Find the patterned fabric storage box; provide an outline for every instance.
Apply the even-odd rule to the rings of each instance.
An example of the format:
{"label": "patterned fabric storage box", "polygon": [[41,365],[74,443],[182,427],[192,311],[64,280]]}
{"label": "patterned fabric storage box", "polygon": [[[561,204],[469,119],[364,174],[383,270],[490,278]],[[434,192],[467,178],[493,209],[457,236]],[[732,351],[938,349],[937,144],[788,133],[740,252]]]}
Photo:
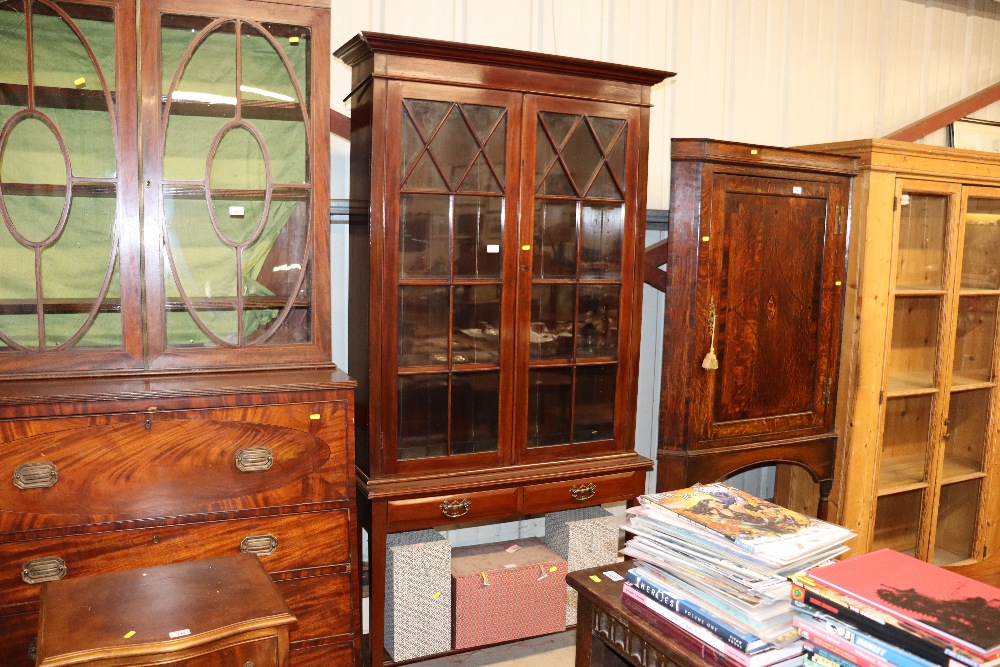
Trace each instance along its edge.
{"label": "patterned fabric storage box", "polygon": [[449,541],[438,531],[427,530],[387,534],[385,648],[396,662],[447,651],[451,649],[451,547]]}
{"label": "patterned fabric storage box", "polygon": [[[545,541],[549,547],[568,562],[568,572],[615,563],[618,559],[620,529],[625,521],[625,516],[612,514],[600,506],[593,506],[545,514]],[[577,616],[577,591],[567,588],[566,625],[575,625]]]}
{"label": "patterned fabric storage box", "polygon": [[457,548],[452,552],[452,578],[454,602],[454,648],[462,649],[562,631],[565,627],[566,581],[567,563],[536,537],[514,541]]}

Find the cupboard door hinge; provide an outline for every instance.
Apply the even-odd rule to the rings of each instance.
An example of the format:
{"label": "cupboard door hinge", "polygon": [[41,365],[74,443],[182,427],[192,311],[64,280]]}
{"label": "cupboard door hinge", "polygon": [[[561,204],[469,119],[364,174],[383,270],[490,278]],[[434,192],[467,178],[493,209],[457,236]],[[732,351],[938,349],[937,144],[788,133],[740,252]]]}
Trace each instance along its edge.
{"label": "cupboard door hinge", "polygon": [[982,560],[986,560],[987,558],[987,547],[985,544],[983,547]]}
{"label": "cupboard door hinge", "polygon": [[893,212],[897,211],[899,202],[899,198],[894,196],[893,201]]}
{"label": "cupboard door hinge", "polygon": [[835,235],[843,235],[843,224],[844,206],[837,206],[835,216],[835,227],[834,231]]}
{"label": "cupboard door hinge", "polygon": [[832,377],[827,377],[824,382],[823,385],[821,403],[823,406],[827,406],[830,401],[832,389]]}
{"label": "cupboard door hinge", "polygon": [[883,402],[884,398],[884,390],[880,390],[879,397],[879,404],[880,406]]}

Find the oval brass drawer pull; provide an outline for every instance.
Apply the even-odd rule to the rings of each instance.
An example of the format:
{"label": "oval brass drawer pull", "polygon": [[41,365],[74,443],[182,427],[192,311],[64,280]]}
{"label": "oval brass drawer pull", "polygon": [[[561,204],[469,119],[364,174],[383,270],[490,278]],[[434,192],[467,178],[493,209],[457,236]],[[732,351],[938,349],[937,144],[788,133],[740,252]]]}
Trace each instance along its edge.
{"label": "oval brass drawer pull", "polygon": [[443,501],[440,507],[442,514],[450,518],[457,518],[463,516],[468,513],[471,507],[471,501],[464,499],[460,501]]}
{"label": "oval brass drawer pull", "polygon": [[240,551],[246,553],[251,553],[260,556],[265,556],[273,554],[278,546],[278,540],[275,536],[268,534],[245,537],[240,544]]}
{"label": "oval brass drawer pull", "polygon": [[587,484],[578,486],[574,486],[569,489],[569,493],[574,500],[583,501],[590,499],[596,494],[596,486],[593,482]]}
{"label": "oval brass drawer pull", "polygon": [[32,584],[39,584],[48,581],[54,581],[59,580],[65,577],[67,573],[67,568],[65,562],[60,557],[54,556],[31,559],[22,565],[22,579],[25,583]]}
{"label": "oval brass drawer pull", "polygon": [[21,464],[13,472],[13,485],[19,489],[50,488],[58,481],[58,471],[56,465],[47,461]]}
{"label": "oval brass drawer pull", "polygon": [[266,447],[241,448],[237,453],[236,458],[236,465],[239,470],[245,472],[253,472],[264,471],[270,469],[273,463],[273,456],[271,450]]}

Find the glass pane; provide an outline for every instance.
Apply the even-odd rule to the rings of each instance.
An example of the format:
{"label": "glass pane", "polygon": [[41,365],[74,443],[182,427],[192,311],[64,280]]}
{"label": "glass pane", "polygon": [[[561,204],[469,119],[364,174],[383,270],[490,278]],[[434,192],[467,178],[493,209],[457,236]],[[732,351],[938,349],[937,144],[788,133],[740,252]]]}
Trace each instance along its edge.
{"label": "glass pane", "polygon": [[[68,8],[73,14],[90,16],[93,20],[73,21],[84,34],[99,61],[91,60],[84,43],[68,23],[45,5],[34,2],[32,23],[33,35],[33,67],[36,102],[39,109],[50,116],[64,142],[76,176],[101,177],[115,177],[116,164],[111,117],[108,111],[110,92],[114,85],[114,35],[113,12],[107,7],[94,12],[72,4]],[[108,88],[102,83],[101,74]]]}
{"label": "glass pane", "polygon": [[581,217],[580,274],[582,278],[592,277],[611,278],[620,277],[621,273],[624,227],[624,205],[605,205],[583,204]]}
{"label": "glass pane", "polygon": [[562,151],[567,135],[581,117],[555,113],[543,112],[539,114],[536,138],[536,193],[540,195],[580,196],[574,189],[563,162],[557,158]]}
{"label": "glass pane", "polygon": [[590,197],[620,199],[624,199],[626,143],[625,120],[595,117],[588,117],[591,125],[606,156],[606,160],[598,172],[593,184],[586,195]]}
{"label": "glass pane", "polygon": [[475,286],[455,286],[454,291],[453,335],[452,363],[486,363],[497,365],[499,357],[501,299],[501,289],[499,285],[479,285]]}
{"label": "glass pane", "polygon": [[897,253],[897,264],[896,289],[942,289],[945,252],[945,232],[948,222],[948,196],[938,195],[903,193],[900,204],[900,226]]}
{"label": "glass pane", "polygon": [[574,285],[559,284],[555,285],[535,284],[532,289],[532,318],[529,335],[531,355],[531,359],[541,359],[554,358],[571,359],[573,354],[573,335],[576,289]]}
{"label": "glass pane", "polygon": [[961,287],[965,289],[1000,289],[1000,265],[996,262],[1000,254],[1000,199],[968,198],[961,274]]}
{"label": "glass pane", "polygon": [[452,378],[451,437],[452,441],[451,454],[466,454],[498,451],[499,383],[499,372],[486,372],[484,373],[454,374]]}
{"label": "glass pane", "polygon": [[891,398],[886,400],[884,430],[879,468],[879,490],[884,491],[923,481],[925,473],[925,459],[929,444],[932,396],[923,396]]}
{"label": "glass pane", "polygon": [[945,451],[942,471],[945,480],[959,476],[983,471],[984,454],[989,433],[991,388],[978,390],[952,393],[950,398],[948,418],[945,428]]}
{"label": "glass pane", "polygon": [[896,297],[894,301],[892,336],[888,365],[889,371],[888,386],[889,392],[929,388],[935,385],[933,376],[938,334],[939,313],[941,300],[937,297]]}
{"label": "glass pane", "polygon": [[402,118],[402,158],[403,190],[411,189],[502,193],[505,183],[506,109],[498,107],[414,99],[407,99],[403,101]]}
{"label": "glass pane", "polygon": [[448,400],[448,377],[445,373],[433,375],[403,376],[398,378],[398,434],[397,459],[402,460],[447,456]]}
{"label": "glass pane", "polygon": [[993,381],[993,354],[996,344],[996,336],[998,305],[998,298],[994,296],[973,297],[964,296],[959,298],[959,306],[957,314],[954,360],[952,372],[952,386],[959,386],[964,384]]}
{"label": "glass pane", "polygon": [[449,359],[448,329],[449,325],[449,288],[442,286],[425,287],[421,286],[400,286],[399,291],[399,354],[398,365],[401,367],[448,364]]}
{"label": "glass pane", "polygon": [[871,550],[886,548],[893,549],[915,557],[920,521],[920,516],[923,494],[922,489],[903,493],[879,497],[877,501],[874,529]]}
{"label": "glass pane", "polygon": [[[32,52],[28,60],[25,2],[0,2],[0,125],[6,132],[0,156],[0,180],[3,190],[0,212],[0,332],[12,342],[0,348],[38,351],[72,343],[77,347],[120,347],[122,343],[120,287],[114,242],[117,208],[115,139],[108,109],[115,84],[115,16],[113,8],[60,3],[68,18],[61,16],[48,4],[31,3]],[[37,316],[40,305],[44,311],[41,322]],[[33,94],[34,107],[29,107],[29,93]]]}
{"label": "glass pane", "polygon": [[[56,345],[64,342],[82,327],[90,313],[91,304],[103,301],[102,288],[114,261],[109,252],[113,245],[113,234],[116,211],[116,199],[111,195],[104,197],[75,196],[65,229],[59,241],[42,253],[42,294],[58,296],[57,303],[47,303],[46,312],[57,316],[50,322],[50,316],[46,316],[46,333],[47,345]],[[102,346],[119,346],[122,340],[122,330],[105,330],[99,340]],[[117,282],[109,285],[110,297],[116,299],[120,295]],[[90,340],[97,344],[96,331]]]}
{"label": "glass pane", "polygon": [[576,390],[575,395],[573,441],[576,443],[612,439],[614,434],[614,411],[616,388],[617,365],[608,365],[579,367],[576,371]]}
{"label": "glass pane", "polygon": [[455,196],[454,246],[454,274],[456,278],[500,278],[502,273],[502,243],[504,199],[497,197],[481,197]]}
{"label": "glass pane", "polygon": [[580,298],[577,317],[578,337],[577,353],[579,357],[616,357],[618,344],[619,297],[620,285],[582,285],[579,292]]}
{"label": "glass pane", "polygon": [[449,277],[451,240],[450,235],[451,213],[451,197],[447,195],[408,194],[400,196],[399,244],[400,252],[400,278],[421,277]]}
{"label": "glass pane", "polygon": [[529,372],[528,435],[528,447],[535,447],[569,443],[571,436],[573,369],[546,369],[544,370],[533,370]]}
{"label": "glass pane", "polygon": [[936,565],[947,566],[973,557],[972,551],[976,534],[977,520],[981,483],[980,478],[942,486],[938,506],[937,524],[932,562]]}
{"label": "glass pane", "polygon": [[537,278],[557,278],[564,277],[575,278],[577,274],[578,243],[577,238],[577,203],[568,202],[556,202],[536,201],[534,217],[533,275]]}

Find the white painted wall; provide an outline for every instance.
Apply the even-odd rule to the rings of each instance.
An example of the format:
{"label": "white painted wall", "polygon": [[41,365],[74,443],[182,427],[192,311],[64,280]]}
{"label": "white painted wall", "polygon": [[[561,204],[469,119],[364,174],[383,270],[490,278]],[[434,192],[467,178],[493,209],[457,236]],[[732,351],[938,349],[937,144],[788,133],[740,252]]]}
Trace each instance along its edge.
{"label": "white painted wall", "polygon": [[[529,50],[667,70],[678,75],[653,88],[648,203],[651,209],[669,208],[669,144],[671,137],[703,137],[784,146],[883,136],[1000,80],[1000,3],[989,0],[505,0],[332,0],[332,41],[334,49],[363,29]],[[648,456],[655,454],[663,305],[656,291],[646,287],[636,450]],[[346,341],[339,336],[337,317],[346,302],[346,253],[338,252],[340,237],[334,224],[334,361],[346,361]],[[341,100],[350,90],[350,71],[341,62],[333,61],[332,108],[350,114]],[[346,148],[335,141],[333,196],[346,196]],[[1000,105],[991,105],[976,116],[1000,121]],[[937,132],[924,141],[943,144],[945,133]],[[516,529],[503,526],[494,530],[499,538]],[[662,236],[662,232],[650,232],[650,243]]]}

